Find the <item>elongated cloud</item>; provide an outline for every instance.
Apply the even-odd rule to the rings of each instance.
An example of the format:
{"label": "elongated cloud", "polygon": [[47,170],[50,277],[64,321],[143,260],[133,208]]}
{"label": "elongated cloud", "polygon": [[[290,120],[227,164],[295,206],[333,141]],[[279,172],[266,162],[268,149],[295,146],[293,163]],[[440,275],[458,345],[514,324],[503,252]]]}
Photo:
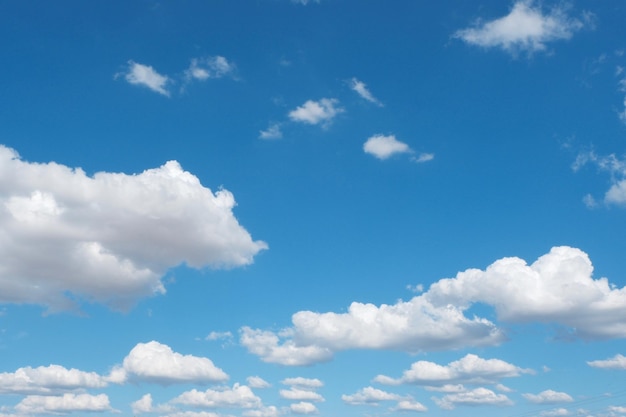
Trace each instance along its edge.
{"label": "elongated cloud", "polygon": [[399,395],[374,388],[370,386],[371,387],[366,387],[351,395],[342,395],[341,399],[346,403],[352,405],[377,405],[383,401],[397,401],[403,398]]}
{"label": "elongated cloud", "polygon": [[224,56],[216,56],[212,57],[210,56],[203,58],[193,58],[189,67],[185,72],[185,76],[188,81],[195,80],[203,81],[212,78],[221,78],[225,76],[232,75],[235,71],[236,67],[233,63],[228,61]]}
{"label": "elongated cloud", "polygon": [[434,399],[439,406],[444,409],[451,410],[460,405],[469,406],[489,405],[500,406],[506,406],[513,405],[513,403],[505,394],[498,394],[486,388],[481,387],[465,392],[453,394],[449,394],[439,399]]}
{"label": "elongated cloud", "polygon": [[527,394],[522,394],[524,398],[533,403],[538,404],[555,404],[574,401],[572,397],[568,394],[564,392],[559,392],[552,390],[546,390],[537,394],[525,393]]}
{"label": "elongated cloud", "polygon": [[370,91],[367,87],[365,83],[355,78],[352,78],[349,84],[351,89],[356,92],[359,96],[368,101],[382,107],[383,105]]}
{"label": "elongated cloud", "polygon": [[175,404],[180,404],[197,407],[208,408],[230,407],[237,408],[259,408],[262,404],[261,399],[254,394],[250,388],[244,385],[235,384],[232,388],[226,388],[219,390],[209,389],[205,391],[192,390],[185,392],[174,399],[171,402]]}
{"label": "elongated cloud", "polygon": [[0,303],[26,303],[43,305],[54,311],[74,308],[76,299],[102,303],[117,309],[126,309],[142,298],[166,292],[160,280],[168,269],[184,263],[194,268],[213,267],[233,267],[250,264],[256,254],[267,246],[264,242],[252,240],[249,233],[238,223],[232,212],[235,202],[233,195],[225,189],[215,193],[201,184],[197,177],[183,170],[176,160],[135,175],[101,172],[89,177],[79,168],[73,169],[53,162],[40,164],[23,161],[15,151],[0,145]]}
{"label": "elongated cloud", "polygon": [[27,396],[15,406],[15,410],[22,414],[28,415],[47,414],[63,414],[75,412],[102,412],[112,410],[110,404],[108,396],[105,394],[94,395],[86,394],[75,394],[67,393],[62,396]]}
{"label": "elongated cloud", "polygon": [[126,81],[131,84],[144,86],[158,93],[169,97],[170,94],[166,87],[171,81],[168,77],[160,74],[151,66],[140,64],[133,61],[128,61],[128,68],[127,72],[123,74]]}
{"label": "elongated cloud", "polygon": [[90,388],[101,388],[106,386],[107,384],[104,378],[96,373],[92,372],[86,372],[75,369],[67,369],[58,365],[51,365],[34,368],[30,367],[19,368],[14,373],[0,373],[0,394],[42,394],[47,395],[79,390]]}
{"label": "elongated cloud", "polygon": [[407,144],[396,139],[395,135],[374,135],[365,142],[362,149],[367,153],[372,155],[379,159],[384,160],[389,158],[394,155],[404,153],[411,153],[413,152]]}
{"label": "elongated cloud", "polygon": [[577,19],[569,17],[563,9],[555,8],[545,14],[539,6],[534,6],[531,0],[516,1],[508,15],[488,22],[482,22],[475,26],[457,31],[453,36],[470,44],[487,48],[497,47],[511,53],[541,51],[546,49],[546,44],[553,41],[570,39],[574,33],[584,27],[584,23]]}
{"label": "elongated cloud", "polygon": [[[458,273],[455,278],[442,279],[432,284],[429,290],[407,301],[400,301],[391,305],[377,305],[353,302],[345,313],[301,311],[292,315],[292,327],[274,332],[245,327],[240,330],[240,342],[252,353],[259,356],[263,361],[288,365],[308,365],[332,359],[335,352],[352,349],[384,349],[405,351],[410,353],[447,350],[499,344],[506,340],[505,334],[492,321],[475,316],[468,318],[464,313],[478,302],[493,307],[499,320],[504,322],[557,324],[568,329],[571,335],[585,340],[626,338],[626,289],[613,287],[606,278],[593,279],[593,267],[587,254],[579,249],[568,247],[556,247],[529,266],[523,259],[512,257],[498,260],[484,270],[471,269]],[[459,378],[443,378],[451,383]]]}
{"label": "elongated cloud", "polygon": [[200,384],[212,382],[221,382],[228,379],[228,375],[223,371],[215,366],[212,361],[206,358],[189,355],[183,355],[174,351],[168,346],[154,341],[147,343],[138,343],[124,360],[122,366],[115,368],[112,372],[111,381],[119,383],[128,381],[126,380],[152,382],[167,385],[177,383],[196,383]]}
{"label": "elongated cloud", "polygon": [[607,369],[626,370],[626,356],[618,354],[612,358],[604,360],[596,360],[587,362],[588,365],[594,367],[603,369]]}
{"label": "elongated cloud", "polygon": [[288,116],[293,121],[307,124],[316,125],[321,123],[323,126],[327,126],[339,113],[345,112],[343,108],[338,107],[339,100],[332,98],[323,98],[318,101],[308,100],[301,106],[289,112]]}

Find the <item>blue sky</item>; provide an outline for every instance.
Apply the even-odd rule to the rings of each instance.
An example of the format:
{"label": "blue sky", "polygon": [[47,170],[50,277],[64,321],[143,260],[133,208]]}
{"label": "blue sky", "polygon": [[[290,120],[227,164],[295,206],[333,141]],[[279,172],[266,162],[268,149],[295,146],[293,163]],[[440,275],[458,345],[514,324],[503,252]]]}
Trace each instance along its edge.
{"label": "blue sky", "polygon": [[92,2],[0,1],[0,43],[3,56],[0,84],[0,417],[68,415],[200,417],[357,416],[626,416],[626,265],[623,257],[626,201],[626,9],[620,2],[571,1],[449,2],[314,0],[236,0],[172,2],[144,1]]}

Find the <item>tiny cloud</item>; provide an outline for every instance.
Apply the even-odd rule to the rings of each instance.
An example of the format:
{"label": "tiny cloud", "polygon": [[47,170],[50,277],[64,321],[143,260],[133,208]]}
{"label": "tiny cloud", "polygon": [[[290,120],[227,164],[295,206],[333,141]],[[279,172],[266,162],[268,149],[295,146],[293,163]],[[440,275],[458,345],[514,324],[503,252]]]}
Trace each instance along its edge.
{"label": "tiny cloud", "polygon": [[128,69],[126,73],[122,74],[116,74],[116,76],[123,75],[127,82],[131,84],[144,86],[158,93],[169,97],[170,93],[166,88],[167,84],[171,83],[171,79],[166,76],[159,74],[153,67],[137,63],[132,60],[128,62]]}
{"label": "tiny cloud", "polygon": [[364,143],[363,148],[365,152],[374,156],[379,159],[384,160],[389,158],[394,155],[404,153],[411,153],[413,152],[409,146],[405,143],[397,140],[394,135],[387,136],[378,134],[371,137]]}

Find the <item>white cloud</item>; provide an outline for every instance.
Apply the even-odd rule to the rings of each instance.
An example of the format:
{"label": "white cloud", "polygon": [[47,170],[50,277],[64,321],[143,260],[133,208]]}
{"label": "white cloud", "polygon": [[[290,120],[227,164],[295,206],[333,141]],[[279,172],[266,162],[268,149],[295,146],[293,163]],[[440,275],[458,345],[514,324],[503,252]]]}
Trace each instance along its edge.
{"label": "white cloud", "polygon": [[556,7],[546,14],[538,6],[534,6],[532,0],[520,0],[515,3],[508,15],[488,22],[480,22],[475,27],[459,30],[453,36],[471,44],[486,48],[497,47],[514,54],[523,51],[530,53],[545,50],[547,43],[559,40],[566,40],[571,38],[573,33],[583,28],[585,24],[580,20],[569,17],[564,9]]}
{"label": "white cloud", "polygon": [[210,56],[203,58],[193,58],[189,67],[185,72],[185,77],[187,81],[194,80],[204,81],[210,78],[221,78],[228,75],[233,75],[236,69],[235,65],[222,56]]}
{"label": "white cloud", "polygon": [[225,417],[222,415],[217,413],[204,411],[180,411],[176,412],[172,412],[167,414],[167,417]]}
{"label": "white cloud", "polygon": [[36,368],[28,367],[19,368],[14,373],[0,373],[0,394],[45,394],[47,395],[90,388],[98,388],[105,387],[107,384],[103,377],[93,372],[86,372],[75,369],[67,369],[58,365],[50,365],[45,367],[41,366]]}
{"label": "white cloud", "polygon": [[247,378],[247,382],[248,384],[251,388],[262,389],[271,387],[271,384],[260,377],[258,376],[251,376]]}
{"label": "white cloud", "polygon": [[445,366],[428,361],[420,361],[413,363],[410,369],[403,372],[402,378],[396,379],[380,375],[374,379],[378,382],[391,385],[410,384],[430,386],[450,386],[450,384],[460,384],[467,383],[474,384],[495,383],[503,378],[516,377],[524,373],[532,373],[531,370],[521,368],[498,359],[484,359],[472,354],[467,354],[466,356]]}
{"label": "white cloud", "polygon": [[[571,414],[570,411],[564,408],[558,408],[558,409],[543,411],[540,414],[540,416],[545,417],[552,417],[567,416]],[[588,413],[584,413],[585,416]]]}
{"label": "white cloud", "polygon": [[281,125],[278,123],[272,123],[274,124],[270,124],[266,130],[260,131],[259,138],[262,139],[268,140],[275,139],[280,139],[284,136],[281,130]]}
{"label": "white cloud", "polygon": [[332,119],[345,110],[337,106],[339,102],[337,99],[331,98],[323,98],[318,101],[308,100],[301,106],[289,112],[288,116],[292,121],[315,125],[323,123],[323,126],[328,126]]}
{"label": "white cloud", "polygon": [[363,388],[354,394],[350,395],[342,395],[341,398],[345,403],[352,405],[371,405],[376,406],[382,401],[397,401],[401,399],[401,395],[390,393],[370,386]]}
{"label": "white cloud", "polygon": [[383,105],[369,90],[366,85],[366,84],[356,78],[352,78],[350,81],[350,88],[354,91],[360,96],[364,99],[375,104],[382,107]]}
{"label": "white cloud", "polygon": [[185,355],[175,352],[168,346],[154,341],[147,343],[140,343],[135,346],[124,360],[122,366],[114,369],[112,381],[120,383],[128,380],[152,382],[164,385],[179,383],[203,383],[224,381],[228,379],[228,375],[214,365],[212,361],[207,358]]}
{"label": "white cloud", "polygon": [[294,3],[300,4],[305,5],[306,5],[310,2],[314,3],[318,3],[321,1],[319,0],[291,0],[293,4]]}
{"label": "white cloud", "polygon": [[143,396],[138,400],[130,404],[134,415],[135,414],[147,413],[152,411],[152,396],[148,393]]}
{"label": "white cloud", "polygon": [[182,404],[196,407],[213,408],[225,407],[240,408],[259,408],[262,404],[261,399],[255,395],[249,387],[244,385],[234,384],[233,389],[226,388],[219,390],[209,389],[205,391],[199,391],[195,389],[183,393],[171,401],[173,403]]}
{"label": "white cloud", "polygon": [[332,359],[335,352],[351,349],[385,349],[405,351],[411,353],[497,345],[506,339],[504,333],[489,320],[473,315],[471,319],[464,314],[477,302],[493,307],[500,321],[516,323],[552,323],[572,329],[572,336],[588,339],[626,338],[626,288],[618,289],[610,285],[606,278],[592,279],[593,266],[586,253],[578,249],[569,247],[556,247],[530,265],[520,258],[511,257],[498,260],[484,270],[471,269],[458,273],[456,277],[438,280],[425,292],[407,301],[400,300],[394,305],[377,305],[353,302],[345,313],[300,311],[292,316],[292,327],[277,333],[244,327],[240,332],[242,345],[266,362],[288,365],[307,365]]}
{"label": "white cloud", "polygon": [[452,410],[458,405],[475,406],[489,405],[502,406],[512,405],[513,403],[505,394],[498,394],[488,389],[480,387],[466,392],[447,395],[441,398],[436,398],[432,399],[443,409]]}
{"label": "white cloud", "polygon": [[553,404],[567,402],[572,402],[573,398],[569,395],[567,393],[554,391],[555,390],[546,390],[536,394],[529,394],[531,393],[522,394],[524,398],[533,403],[538,404]]}
{"label": "white cloud", "polygon": [[227,331],[228,332],[221,332],[211,331],[205,338],[205,340],[213,341],[220,340],[228,340],[232,339],[233,336],[231,332]]}
{"label": "white cloud", "polygon": [[318,411],[315,405],[311,403],[307,402],[298,402],[300,403],[291,404],[290,407],[291,412],[295,414],[316,414]]}
{"label": "white cloud", "polygon": [[131,84],[144,86],[156,92],[169,97],[170,94],[166,87],[172,81],[168,77],[158,73],[153,67],[137,63],[132,60],[128,62],[128,71],[124,74],[123,74],[127,82]]}
{"label": "white cloud", "polygon": [[262,407],[258,409],[252,410],[246,410],[241,414],[245,417],[277,417],[281,415],[281,411],[275,406],[268,406],[266,407]]}
{"label": "white cloud", "polygon": [[[611,186],[604,196],[604,203],[608,205],[614,205],[626,207],[626,160],[618,157],[614,154],[606,156],[601,156],[592,151],[580,153],[572,165],[572,169],[576,171],[580,170],[584,165],[591,164],[596,165],[600,170],[609,173],[611,182]],[[598,205],[596,201],[591,195],[586,195],[583,200],[587,207],[594,208]]]}
{"label": "white cloud", "polygon": [[611,406],[607,408],[609,411],[619,413],[626,414],[626,406]]}
{"label": "white cloud", "polygon": [[117,309],[128,309],[140,298],[166,292],[160,278],[169,268],[185,263],[193,268],[212,267],[232,267],[249,264],[260,250],[268,248],[264,242],[252,240],[249,234],[237,221],[232,212],[236,200],[228,190],[221,190],[214,194],[210,189],[203,187],[197,177],[183,170],[177,162],[171,161],[160,167],[135,175],[101,172],[89,177],[79,168],[74,169],[55,163],[31,163],[21,160],[15,151],[0,145],[0,230],[4,230],[0,242],[0,302],[42,304],[55,311],[73,308],[77,299],[103,303]]}
{"label": "white cloud", "polygon": [[320,388],[324,385],[322,381],[316,378],[294,377],[296,378],[286,378],[281,381],[282,384],[299,388],[306,389],[310,390]]}
{"label": "white cloud", "polygon": [[[445,384],[440,386],[423,386],[428,391],[434,391],[439,392],[450,393],[465,392],[467,389],[461,384]],[[382,376],[380,379],[387,383],[395,384],[399,383],[391,378]]]}
{"label": "white cloud", "polygon": [[324,401],[324,398],[318,393],[314,391],[301,389],[293,387],[288,390],[280,390],[279,393],[280,397],[286,399],[290,400],[303,401],[312,401],[319,402]]}
{"label": "white cloud", "polygon": [[440,280],[432,285],[427,293],[427,298],[436,305],[445,305],[450,304],[467,307],[474,303],[483,303],[493,306],[500,320],[519,323],[529,322],[546,323],[554,323],[571,328],[574,335],[584,339],[626,338],[626,288],[618,289],[609,284],[606,278],[592,279],[593,266],[587,254],[579,249],[564,246],[552,248],[550,252],[529,266],[524,260],[514,257],[500,259],[483,270],[471,269],[458,273],[456,278]]}
{"label": "white cloud", "polygon": [[384,160],[396,154],[405,153],[411,153],[413,152],[409,146],[405,143],[397,140],[394,135],[387,136],[378,134],[367,139],[363,146],[363,150],[379,159]]}
{"label": "white cloud", "polygon": [[397,404],[391,411],[410,412],[425,412],[429,409],[421,403],[414,400],[400,400]]}
{"label": "white cloud", "polygon": [[587,362],[588,365],[594,367],[598,368],[607,369],[626,370],[626,357],[620,354],[617,354],[612,358],[604,360],[599,360],[591,361]]}
{"label": "white cloud", "polygon": [[418,163],[422,163],[430,161],[434,159],[435,155],[432,153],[420,153],[418,156],[413,158],[413,162],[414,161]]}
{"label": "white cloud", "polygon": [[112,410],[110,405],[108,396],[105,394],[96,395],[67,393],[62,396],[41,396],[35,395],[26,397],[15,406],[15,410],[23,414],[64,414],[74,412],[100,412]]}

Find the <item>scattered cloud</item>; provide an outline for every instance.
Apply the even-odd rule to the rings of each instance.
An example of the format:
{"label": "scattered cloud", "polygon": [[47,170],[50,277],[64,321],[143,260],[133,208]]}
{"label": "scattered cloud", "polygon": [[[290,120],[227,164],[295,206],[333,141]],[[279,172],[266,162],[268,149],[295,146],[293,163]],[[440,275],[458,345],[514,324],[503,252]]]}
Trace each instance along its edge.
{"label": "scattered cloud", "polygon": [[413,158],[414,161],[418,163],[422,163],[430,161],[434,159],[435,155],[432,153],[420,153],[418,156]]}
{"label": "scattered cloud", "polygon": [[[541,417],[554,417],[567,416],[571,415],[571,413],[568,409],[562,408],[558,408],[558,409],[542,411],[540,414]],[[589,413],[578,413],[585,416]]]}
{"label": "scattered cloud", "polygon": [[248,385],[252,388],[259,389],[263,389],[271,387],[271,384],[260,377],[258,376],[251,376],[247,378],[247,380]]}
{"label": "scattered cloud", "polygon": [[382,107],[383,105],[369,90],[366,85],[366,84],[356,78],[352,78],[349,83],[351,89],[356,92],[359,96],[368,101]]}
{"label": "scattered cloud", "polygon": [[297,414],[315,414],[319,413],[315,405],[309,402],[303,402],[305,401],[293,404],[290,405],[290,409],[292,413]]}
{"label": "scattered cloud", "polygon": [[392,411],[409,412],[424,412],[428,411],[428,408],[419,402],[410,399],[408,400],[402,400],[398,402],[396,406],[392,408]]}
{"label": "scattered cloud", "polygon": [[278,417],[282,414],[280,410],[275,406],[265,406],[258,409],[252,410],[246,410],[241,414],[245,417]]}
{"label": "scattered cloud", "polygon": [[336,116],[344,111],[344,109],[338,106],[339,100],[332,98],[323,98],[318,101],[308,100],[304,104],[289,112],[288,115],[292,121],[315,125],[322,123],[322,126],[326,127]]}
{"label": "scattered cloud", "polygon": [[228,331],[226,332],[221,332],[211,331],[205,338],[205,340],[213,341],[222,340],[231,340],[233,337],[232,333]]}
{"label": "scattered cloud", "polygon": [[0,374],[0,394],[40,394],[45,395],[58,394],[70,391],[82,390],[89,388],[100,388],[104,387],[108,384],[103,377],[93,372],[86,372],[75,369],[67,369],[58,365],[50,365],[35,368],[29,367],[18,368],[15,372],[11,373],[4,372]]}
{"label": "scattered cloud", "polygon": [[350,395],[342,395],[341,398],[345,403],[352,405],[369,405],[376,406],[383,401],[397,401],[401,399],[401,395],[390,393],[370,386],[363,388],[354,394]]}
{"label": "scattered cloud", "polygon": [[[606,172],[610,175],[611,185],[609,189],[605,194],[603,200],[606,205],[614,205],[626,207],[626,160],[613,154],[606,156],[601,156],[592,151],[580,152],[572,165],[572,169],[576,172],[586,165],[591,164],[597,166],[600,171]],[[595,208],[598,204],[595,198],[589,194],[582,199],[588,208]]]}
{"label": "scattered cloud", "polygon": [[405,143],[397,140],[394,135],[384,136],[386,135],[377,134],[367,139],[363,146],[364,151],[374,156],[379,159],[384,160],[394,155],[404,153],[411,153],[413,152],[409,146]]}
{"label": "scattered cloud", "polygon": [[437,405],[443,409],[451,410],[460,405],[463,406],[480,406],[484,405],[505,406],[512,405],[513,403],[505,394],[498,394],[486,388],[481,387],[466,392],[446,395],[441,398],[433,398]]}
{"label": "scattered cloud", "polygon": [[86,394],[77,394],[67,393],[62,396],[42,396],[36,395],[28,396],[21,400],[14,408],[18,413],[27,415],[48,414],[65,414],[75,412],[103,412],[112,410],[107,394],[94,395]]}
{"label": "scattered cloud", "polygon": [[212,361],[206,358],[189,355],[185,355],[175,352],[168,346],[155,341],[147,343],[138,343],[124,360],[122,365],[113,369],[110,378],[112,382],[121,383],[128,381],[144,381],[167,385],[179,383],[196,383],[201,384],[211,382],[221,382],[228,379],[228,375],[223,371],[215,366]]}
{"label": "scattered cloud", "polygon": [[233,76],[237,68],[234,63],[228,61],[224,56],[210,56],[203,58],[193,58],[189,67],[185,72],[185,77],[187,81],[196,80],[203,81],[212,78],[221,78],[225,76]]}
{"label": "scattered cloud", "polygon": [[115,309],[126,310],[142,298],[166,292],[161,280],[168,269],[184,263],[193,268],[215,267],[233,267],[251,264],[256,253],[268,247],[263,241],[253,241],[249,233],[239,224],[232,211],[236,200],[225,188],[215,193],[201,184],[197,177],[183,170],[176,161],[170,161],[160,167],[132,175],[102,172],[89,177],[80,169],[53,163],[31,163],[21,160],[16,151],[0,145],[0,226],[6,238],[0,241],[0,303],[37,304],[47,306],[51,312],[75,308],[78,301],[99,302]]}
{"label": "scattered cloud", "polygon": [[324,398],[318,393],[314,391],[301,389],[293,387],[288,390],[280,390],[279,393],[280,397],[286,399],[290,400],[303,401],[310,401],[319,402],[324,401]]}
{"label": "scattered cloud", "polygon": [[591,26],[591,17],[588,13],[581,20],[568,16],[566,8],[556,7],[546,13],[539,6],[535,6],[533,0],[520,0],[515,3],[508,15],[489,21],[480,21],[473,27],[460,30],[454,33],[453,37],[458,38],[469,44],[487,48],[500,48],[512,54],[523,52],[531,53],[546,50],[546,44],[554,41],[570,39],[574,33],[586,26]]}
{"label": "scattered cloud", "polygon": [[166,76],[159,74],[153,67],[137,63],[131,60],[132,61],[128,61],[128,67],[127,72],[116,74],[116,78],[121,75],[124,75],[125,80],[131,84],[136,85],[140,85],[148,88],[151,90],[168,97],[170,96],[170,92],[165,87],[173,81]]}
{"label": "scattered cloud", "polygon": [[138,400],[130,404],[134,415],[138,414],[147,413],[152,411],[152,405],[153,401],[150,393],[144,395]]}
{"label": "scattered cloud", "polygon": [[264,130],[260,131],[259,138],[262,139],[268,140],[275,139],[281,139],[283,136],[280,123],[271,123],[266,130]]}
{"label": "scattered cloud", "polygon": [[282,384],[303,389],[307,389],[309,390],[321,388],[324,385],[322,381],[316,378],[310,378],[297,377],[293,378],[286,378],[281,381]]}
{"label": "scattered cloud", "polygon": [[314,3],[318,3],[321,1],[319,0],[291,0],[292,4],[293,3],[304,5],[307,5],[309,2]]}
{"label": "scattered cloud", "polygon": [[225,388],[217,390],[209,389],[205,391],[199,391],[195,389],[183,393],[170,402],[174,404],[181,404],[195,407],[214,408],[224,407],[235,408],[259,408],[262,404],[261,399],[255,395],[249,387],[244,385],[235,384],[232,388]]}
{"label": "scattered cloud", "polygon": [[498,359],[484,359],[473,354],[469,354],[459,360],[450,363],[445,367],[429,361],[420,361],[413,363],[410,369],[404,372],[401,378],[395,379],[382,375],[376,376],[375,381],[381,383],[390,385],[411,384],[429,386],[452,386],[449,384],[490,384],[498,382],[501,378],[516,377],[524,373],[533,373],[528,369],[524,369]]}
{"label": "scattered cloud", "polygon": [[587,362],[588,365],[594,367],[604,369],[626,370],[626,357],[620,354],[617,354],[612,358],[604,360],[596,360]]}
{"label": "scattered cloud", "polygon": [[562,392],[558,392],[551,390],[545,390],[538,394],[529,394],[531,393],[522,394],[524,398],[533,403],[538,404],[554,404],[566,402],[572,402],[573,398],[566,393]]}

